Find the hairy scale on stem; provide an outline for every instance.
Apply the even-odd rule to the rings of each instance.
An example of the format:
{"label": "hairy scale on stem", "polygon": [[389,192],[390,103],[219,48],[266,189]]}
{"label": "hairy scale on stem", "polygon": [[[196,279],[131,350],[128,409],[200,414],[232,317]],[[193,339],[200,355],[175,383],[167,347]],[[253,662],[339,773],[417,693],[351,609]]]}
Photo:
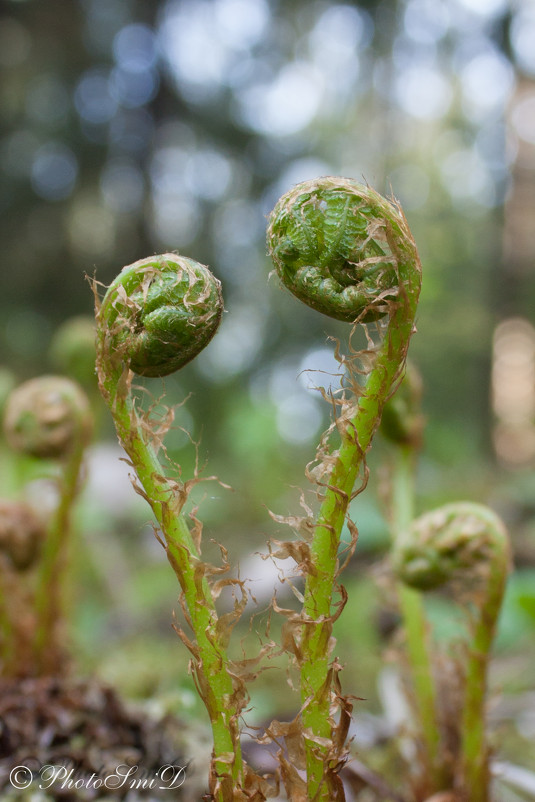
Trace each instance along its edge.
{"label": "hairy scale on stem", "polygon": [[[338,611],[333,612],[333,591],[339,571],[338,554],[341,532],[357,477],[365,465],[365,456],[381,418],[382,409],[402,371],[414,323],[421,282],[421,268],[416,246],[400,207],[368,187],[344,178],[326,177],[301,183],[279,200],[271,214],[268,231],[268,246],[277,272],[284,285],[303,302],[330,317],[355,324],[376,322],[383,339],[377,347],[372,342],[366,353],[352,351],[344,359],[351,398],[346,386],[340,399],[333,400],[335,423],[340,439],[339,448],[330,448],[328,435],[323,438],[318,454],[318,465],[311,475],[318,485],[321,506],[315,522],[309,522],[313,535],[303,546],[309,557],[300,564],[306,577],[303,612],[294,652],[301,671],[302,716],[307,768],[307,794],[317,802],[344,798],[337,774],[343,759],[349,704],[342,698],[337,685],[338,662],[328,665],[333,646],[332,625],[345,601],[344,591]],[[340,723],[336,725],[332,713],[337,707],[341,713]],[[357,528],[348,520],[355,541]]]}

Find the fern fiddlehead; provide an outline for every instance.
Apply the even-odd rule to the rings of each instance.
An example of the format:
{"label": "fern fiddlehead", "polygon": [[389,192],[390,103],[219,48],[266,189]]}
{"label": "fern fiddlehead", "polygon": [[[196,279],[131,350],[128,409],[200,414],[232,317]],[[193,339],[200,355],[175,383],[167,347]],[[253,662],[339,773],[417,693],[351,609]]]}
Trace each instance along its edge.
{"label": "fern fiddlehead", "polygon": [[322,501],[309,546],[310,562],[306,577],[300,650],[302,713],[309,799],[324,801],[338,797],[339,787],[336,776],[341,750],[333,749],[334,720],[331,716],[331,704],[336,703],[329,666],[333,592],[336,583],[340,535],[356,480],[381,417],[382,409],[403,366],[413,328],[421,281],[421,266],[415,244],[400,207],[388,201],[370,188],[348,179],[328,177],[301,183],[281,198],[271,214],[268,232],[268,246],[280,280],[304,303],[336,319],[352,323],[386,320],[388,325],[378,324],[383,336],[363,387],[354,387],[356,397],[346,404],[336,422],[340,438],[340,446],[329,455],[327,476],[320,490]]}
{"label": "fern fiddlehead", "polygon": [[281,198],[272,213],[268,235],[271,254],[279,276],[286,287],[299,299],[316,310],[342,321],[353,322],[358,318],[363,322],[377,319],[388,312],[387,299],[395,297],[397,285],[396,268],[388,241],[386,226],[377,220],[378,203],[384,203],[384,199],[368,187],[357,188],[357,183],[338,179],[322,179],[301,184]]}
{"label": "fern fiddlehead", "polygon": [[159,257],[141,260],[123,269],[109,288],[100,311],[101,316],[106,316],[107,326],[99,331],[99,343],[103,349],[102,337],[108,341],[107,350],[113,349],[116,357],[138,375],[150,377],[165,376],[175,372],[189,362],[206,346],[217,330],[223,310],[220,284],[204,266],[188,258],[170,253]]}
{"label": "fern fiddlehead", "polygon": [[46,459],[65,459],[75,450],[77,442],[81,440],[86,444],[92,433],[92,419],[87,398],[79,386],[69,379],[58,376],[43,376],[28,381],[16,388],[11,394],[6,405],[4,424],[4,429],[8,442],[14,450],[36,457]]}
{"label": "fern fiddlehead", "polygon": [[168,375],[192,360],[208,343],[217,329],[223,308],[220,284],[206,267],[186,258],[171,253],[141,260],[123,269],[108,289],[101,303],[97,300],[97,368],[100,389],[111,410],[119,438],[135,469],[140,483],[164,536],[167,555],[180,583],[188,618],[195,635],[194,643],[182,635],[193,656],[193,670],[195,681],[210,716],[214,745],[210,785],[213,798],[219,802],[241,798],[244,774],[237,721],[242,705],[234,685],[211,590],[205,575],[206,567],[201,558],[200,544],[190,531],[182,510],[187,497],[185,485],[177,477],[168,475],[158,456],[162,442],[161,423],[139,409],[132,388],[133,374],[151,377]]}
{"label": "fern fiddlehead", "polygon": [[485,707],[487,680],[487,668],[510,565],[510,551],[507,533],[501,520],[488,508],[480,504],[461,502],[447,505],[423,515],[410,526],[399,540],[394,556],[394,565],[400,579],[410,587],[423,591],[435,590],[449,583],[455,583],[457,600],[466,600],[470,612],[471,636],[464,678],[463,707],[460,725],[460,772],[457,778],[458,790],[475,802],[489,802],[489,754],[485,733],[486,724]]}
{"label": "fern fiddlehead", "polygon": [[41,674],[60,671],[63,661],[60,645],[62,635],[60,628],[64,614],[64,589],[68,565],[68,545],[71,527],[72,507],[79,489],[80,475],[84,452],[90,441],[93,429],[93,420],[87,396],[75,382],[61,376],[44,376],[25,382],[12,392],[6,405],[4,424],[6,438],[14,450],[37,458],[57,461],[61,466],[61,474],[58,481],[59,493],[58,503],[49,523],[43,545],[35,598],[37,621],[34,658],[36,671]]}

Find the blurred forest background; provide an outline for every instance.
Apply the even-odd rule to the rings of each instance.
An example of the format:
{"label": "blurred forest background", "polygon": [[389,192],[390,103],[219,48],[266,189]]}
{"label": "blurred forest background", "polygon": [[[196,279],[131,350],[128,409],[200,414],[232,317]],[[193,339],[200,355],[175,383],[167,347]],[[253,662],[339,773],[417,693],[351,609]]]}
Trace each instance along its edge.
{"label": "blurred forest background", "polygon": [[[361,180],[401,200],[421,253],[425,281],[410,356],[422,373],[427,424],[418,480],[418,510],[460,498],[489,503],[506,519],[514,538],[517,557],[498,647],[507,653],[497,684],[532,687],[525,655],[534,647],[535,569],[535,4],[526,0],[367,0],[352,3],[323,0],[4,0],[0,16],[1,118],[0,138],[2,277],[0,342],[4,391],[12,382],[65,368],[54,344],[59,326],[74,316],[92,315],[93,299],[85,274],[108,284],[122,266],[150,254],[176,250],[208,265],[223,283],[226,312],[219,334],[202,355],[173,378],[145,382],[152,392],[180,405],[168,445],[188,477],[195,460],[195,443],[206,475],[216,474],[236,492],[203,483],[201,511],[208,535],[228,545],[244,576],[257,576],[256,590],[265,608],[277,577],[268,577],[262,598],[261,568],[247,557],[278,531],[267,512],[295,513],[304,468],[328,419],[328,406],[310,385],[326,384],[337,368],[327,336],[346,337],[346,328],[302,306],[272,280],[265,245],[266,217],[279,196],[300,180],[331,173]],[[91,378],[80,374],[94,401],[99,423],[80,519],[74,638],[79,661],[137,696],[168,693],[179,710],[196,705],[186,670],[187,659],[169,624],[177,594],[175,580],[150,529],[148,508],[129,486],[126,467],[117,461],[112,425]],[[361,541],[349,571],[353,605],[340,621],[341,653],[352,667],[344,674],[345,690],[374,701],[376,670],[382,660],[375,623],[380,602],[366,568],[387,547],[388,535],[381,499],[381,467],[390,459],[387,445],[378,441],[373,451],[371,488],[354,505]],[[261,718],[274,703],[260,688],[254,702]],[[523,726],[535,738],[535,718]],[[355,619],[363,628],[355,643]]]}

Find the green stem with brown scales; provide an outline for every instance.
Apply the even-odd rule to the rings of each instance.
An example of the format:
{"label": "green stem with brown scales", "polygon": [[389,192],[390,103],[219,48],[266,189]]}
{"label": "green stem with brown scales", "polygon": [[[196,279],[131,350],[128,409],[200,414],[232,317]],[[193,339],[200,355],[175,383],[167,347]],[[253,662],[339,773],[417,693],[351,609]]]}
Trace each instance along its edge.
{"label": "green stem with brown scales", "polygon": [[306,575],[300,665],[308,798],[320,802],[339,797],[339,783],[335,776],[340,755],[334,747],[334,725],[330,708],[334,701],[329,661],[332,626],[333,593],[338,572],[338,555],[341,533],[356,480],[364,465],[366,454],[379,423],[383,407],[403,366],[412,333],[421,280],[421,268],[415,245],[401,210],[368,187],[346,179],[325,178],[300,184],[280,200],[272,213],[268,234],[270,251],[281,280],[301,300],[321,312],[348,322],[370,322],[388,315],[388,324],[364,387],[360,390],[352,413],[345,410],[337,422],[340,444],[322,494],[323,498],[310,545],[311,566]]}
{"label": "green stem with brown scales", "polygon": [[133,372],[147,376],[162,376],[173,372],[195,357],[209,341],[217,329],[223,311],[220,285],[207,268],[191,260],[170,253],[137,262],[123,270],[109,288],[102,304],[97,304],[97,365],[100,389],[112,412],[118,436],[136,471],[139,481],[164,536],[167,555],[180,584],[188,617],[195,636],[195,642],[191,643],[183,636],[193,655],[194,678],[209,715],[213,734],[213,758],[210,786],[213,798],[219,802],[237,799],[244,782],[244,765],[241,752],[238,724],[241,706],[236,690],[210,586],[205,575],[205,566],[182,511],[187,494],[181,481],[167,475],[158,457],[162,437],[148,413],[138,413],[132,391]]}
{"label": "green stem with brown scales", "polygon": [[486,516],[486,531],[491,532],[486,553],[488,557],[485,591],[478,600],[477,611],[472,626],[472,635],[465,678],[464,706],[461,726],[462,778],[465,790],[470,790],[472,802],[488,802],[490,795],[489,753],[486,736],[486,707],[487,671],[499,616],[503,601],[510,562],[510,555],[508,538],[502,523],[489,509]]}
{"label": "green stem with brown scales", "polygon": [[[165,539],[168,557],[182,589],[192,628],[195,634],[198,651],[194,668],[197,687],[202,690],[203,700],[209,712],[214,741],[215,767],[220,778],[230,773],[234,782],[241,783],[243,770],[238,728],[238,709],[233,701],[234,689],[227,656],[219,638],[217,626],[218,618],[208,582],[197,569],[201,564],[201,558],[195,546],[186,521],[180,510],[181,505],[172,479],[166,477],[159,459],[146,440],[146,431],[131,401],[115,397],[112,408],[118,435],[133,464]],[[222,800],[227,798],[223,793]]]}

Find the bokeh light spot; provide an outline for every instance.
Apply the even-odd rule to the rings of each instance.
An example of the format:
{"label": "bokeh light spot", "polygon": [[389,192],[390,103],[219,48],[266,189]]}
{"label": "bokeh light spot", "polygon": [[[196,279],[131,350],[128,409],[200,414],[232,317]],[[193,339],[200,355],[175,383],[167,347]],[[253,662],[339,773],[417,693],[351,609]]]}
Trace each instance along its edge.
{"label": "bokeh light spot", "polygon": [[444,37],[449,28],[450,20],[450,11],[447,5],[439,0],[410,0],[405,8],[404,23],[406,33],[413,41],[423,44],[434,44]]}
{"label": "bokeh light spot", "polygon": [[232,308],[231,313],[225,316],[218,331],[217,335],[207,349],[200,354],[196,362],[200,372],[212,381],[224,381],[246,370],[254,361],[262,345],[264,328],[264,317],[249,306],[237,307]]}
{"label": "bokeh light spot", "polygon": [[109,89],[110,94],[118,103],[127,108],[136,108],[144,105],[154,98],[158,90],[159,84],[159,77],[157,72],[153,69],[148,69],[144,71],[130,70],[122,67],[118,67],[111,71]]}
{"label": "bokeh light spot", "polygon": [[228,62],[228,52],[223,41],[218,36],[217,27],[215,23],[213,6],[204,2],[193,2],[171,2],[166,5],[159,33],[160,46],[172,72],[184,91],[188,84],[199,92],[203,88],[216,88],[222,84],[224,72]]}
{"label": "bokeh light spot", "polygon": [[444,158],[441,167],[443,181],[453,199],[460,200],[472,200],[482,206],[493,207],[495,200],[495,192],[493,183],[485,164],[475,148],[467,148],[453,151]]}
{"label": "bokeh light spot", "polygon": [[151,227],[152,235],[158,247],[166,250],[185,247],[194,240],[198,233],[202,220],[200,209],[194,198],[157,191],[153,195],[153,201],[151,213]]}
{"label": "bokeh light spot", "polygon": [[251,47],[261,38],[265,31],[270,18],[268,4],[263,0],[214,0],[214,17],[220,37],[230,46],[238,49]]}
{"label": "bokeh light spot", "polygon": [[110,212],[101,205],[95,197],[83,196],[76,199],[72,206],[69,217],[69,234],[72,247],[83,256],[91,258],[97,257],[102,258],[110,255],[113,251],[115,240],[115,228],[114,219]]}
{"label": "bokeh light spot", "polygon": [[277,414],[276,419],[278,432],[288,443],[297,444],[304,444],[315,437],[322,423],[322,413],[318,402],[310,396],[302,393],[288,396],[280,401],[277,405]]}
{"label": "bokeh light spot", "polygon": [[319,17],[311,32],[310,41],[313,49],[317,47],[322,48],[326,47],[330,51],[336,48],[345,56],[354,55],[358,48],[367,47],[370,43],[373,35],[374,27],[371,19],[363,10],[344,4],[336,4],[328,7]]}
{"label": "bokeh light spot", "polygon": [[483,112],[496,109],[501,113],[514,85],[514,75],[512,67],[508,60],[498,52],[488,51],[476,56],[465,66],[461,72],[462,89],[465,101],[465,110],[473,117],[474,110]]}
{"label": "bokeh light spot", "polygon": [[232,175],[231,165],[227,158],[217,151],[212,149],[202,149],[192,153],[185,166],[185,186],[191,194],[207,200],[218,200],[224,195],[230,183]]}
{"label": "bokeh light spot", "polygon": [[303,358],[300,363],[298,371],[298,381],[306,390],[318,392],[319,388],[323,388],[326,392],[339,390],[341,379],[345,372],[335,357],[333,349],[329,348],[317,348],[308,352]]}
{"label": "bokeh light spot", "polygon": [[397,76],[395,88],[397,99],[404,110],[416,118],[434,120],[444,115],[450,106],[452,95],[450,84],[441,72],[433,66],[423,64],[411,66],[401,71]]}
{"label": "bokeh light spot", "polygon": [[38,148],[33,163],[31,173],[32,186],[37,195],[49,201],[58,201],[67,198],[74,188],[78,171],[77,159],[71,149],[59,142],[50,142]]}
{"label": "bokeh light spot", "polygon": [[115,114],[117,107],[117,100],[111,95],[109,76],[106,72],[99,68],[89,70],[83,75],[76,88],[74,98],[76,108],[80,116],[89,123],[100,124],[108,122]]}
{"label": "bokeh light spot", "polygon": [[264,134],[274,136],[285,136],[295,134],[312,123],[318,111],[323,93],[323,77],[312,64],[302,61],[286,63],[272,82],[249,87],[238,94],[242,119],[252,128]]}
{"label": "bokeh light spot", "polygon": [[153,67],[157,57],[155,34],[148,26],[141,24],[130,24],[121,29],[115,37],[113,45],[113,53],[118,64],[122,69],[132,72],[142,72]]}
{"label": "bokeh light spot", "polygon": [[105,167],[101,175],[100,184],[102,195],[107,206],[115,212],[133,212],[141,207],[144,197],[144,183],[143,174],[135,165],[119,160],[114,160]]}
{"label": "bokeh light spot", "polygon": [[482,17],[492,18],[500,14],[505,11],[509,4],[509,0],[456,0],[468,10]]}

